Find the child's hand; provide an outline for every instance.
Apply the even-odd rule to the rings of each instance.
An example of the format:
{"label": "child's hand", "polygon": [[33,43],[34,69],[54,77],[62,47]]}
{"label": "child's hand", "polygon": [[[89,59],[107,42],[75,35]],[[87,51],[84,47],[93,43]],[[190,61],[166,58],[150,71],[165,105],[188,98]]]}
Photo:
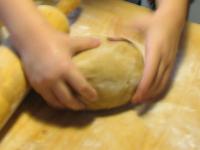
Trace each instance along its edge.
{"label": "child's hand", "polygon": [[182,19],[172,18],[171,13],[164,13],[166,12],[160,13],[156,12],[154,13],[147,14],[136,17],[132,20],[123,19],[119,21],[120,23],[116,25],[114,31],[110,33],[111,40],[126,39],[132,41],[135,37],[136,41],[134,41],[138,48],[142,47],[141,45],[144,37],[145,50],[144,55],[144,62],[145,64],[142,78],[133,97],[131,101],[134,103],[139,103],[151,100],[153,100],[162,94],[166,88],[175,62],[176,56],[181,34],[184,26],[185,20],[183,16]]}
{"label": "child's hand", "polygon": [[0,18],[8,30],[10,34],[10,38],[13,45],[16,48],[20,55],[23,63],[26,74],[33,88],[50,104],[56,107],[62,108],[67,107],[75,110],[79,110],[84,108],[84,102],[79,101],[75,96],[76,93],[77,97],[82,96],[83,98],[91,101],[97,99],[97,93],[86,80],[79,72],[73,64],[71,60],[72,55],[78,52],[91,48],[93,48],[99,45],[99,41],[94,39],[88,38],[69,37],[68,35],[54,30],[50,24],[45,20],[39,12],[36,6],[32,0],[10,0],[2,1],[0,3]]}
{"label": "child's hand", "polygon": [[75,93],[80,95],[86,99],[92,101],[97,98],[97,93],[80,73],[71,61],[71,58],[75,53],[99,46],[99,41],[95,39],[91,38],[70,37],[66,34],[61,33],[56,31],[51,31],[45,32],[35,35],[25,41],[20,41],[17,39],[11,38],[13,44],[19,51],[22,58],[23,63],[27,77],[31,84],[34,89],[51,105],[58,108],[63,108],[65,107],[76,110],[84,109],[84,103],[80,101],[75,97]]}
{"label": "child's hand", "polygon": [[131,41],[135,38],[137,40],[132,42],[139,48],[142,48],[141,44],[144,37],[145,49],[145,65],[143,75],[135,94],[131,101],[134,103],[139,103],[157,98],[159,96],[163,93],[167,85],[175,62],[176,56],[181,34],[186,21],[187,12],[188,8],[188,0],[155,0],[157,7],[156,11],[146,14],[140,14],[136,19],[135,15],[132,20],[118,18],[123,20],[117,20],[115,29],[110,34],[111,39],[119,39],[123,38]]}
{"label": "child's hand", "polygon": [[144,34],[145,38],[145,66],[142,78],[137,89],[135,94],[132,100],[135,103],[139,103],[145,101],[154,99],[161,94],[162,94],[166,87],[169,82],[170,75],[172,71],[175,61],[179,42],[184,23],[184,20],[180,23],[175,22],[173,16],[164,14],[159,14],[155,13],[150,15],[143,18],[139,18],[135,23],[135,20],[132,27],[140,30]]}

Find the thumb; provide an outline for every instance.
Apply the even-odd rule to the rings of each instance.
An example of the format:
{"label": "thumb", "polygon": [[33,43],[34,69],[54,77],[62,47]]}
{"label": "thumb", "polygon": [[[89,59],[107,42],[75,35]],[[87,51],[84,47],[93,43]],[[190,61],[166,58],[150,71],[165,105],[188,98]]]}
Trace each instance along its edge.
{"label": "thumb", "polygon": [[83,51],[86,50],[98,47],[100,44],[100,40],[95,38],[87,37],[72,37],[70,40],[70,46],[72,54],[73,55],[75,54]]}

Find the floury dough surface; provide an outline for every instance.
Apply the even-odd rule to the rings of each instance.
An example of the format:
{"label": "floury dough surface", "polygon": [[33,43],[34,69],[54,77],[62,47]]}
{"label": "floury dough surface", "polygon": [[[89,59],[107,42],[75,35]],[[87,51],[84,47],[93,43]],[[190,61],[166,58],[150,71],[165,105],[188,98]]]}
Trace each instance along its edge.
{"label": "floury dough surface", "polygon": [[131,98],[141,77],[143,68],[143,59],[141,53],[134,46],[134,45],[125,41],[113,41],[103,40],[103,41],[100,47],[81,53],[73,58],[73,60],[79,69],[86,78],[97,91],[98,93],[98,100],[94,102],[87,104],[88,109],[92,110],[103,109],[108,109],[126,104]]}

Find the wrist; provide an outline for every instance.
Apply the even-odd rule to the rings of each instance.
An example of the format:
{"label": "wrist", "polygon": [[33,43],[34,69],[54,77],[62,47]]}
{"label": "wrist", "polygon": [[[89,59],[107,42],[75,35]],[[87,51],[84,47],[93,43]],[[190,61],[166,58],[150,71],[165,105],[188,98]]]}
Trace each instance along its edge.
{"label": "wrist", "polygon": [[184,27],[186,20],[186,13],[184,12],[180,12],[179,10],[171,9],[173,8],[169,9],[171,8],[167,9],[159,9],[155,12],[154,16],[156,21],[158,19],[164,24],[162,25],[168,24],[166,25],[171,25],[173,27],[182,29]]}
{"label": "wrist", "polygon": [[[31,55],[31,53],[41,53],[41,45],[46,45],[43,43],[50,43],[50,42],[52,35],[52,29],[47,26],[41,26],[38,28],[34,26],[30,26],[29,29],[27,29],[22,32],[18,34],[19,33],[14,34],[10,34],[10,39],[13,46],[14,46],[21,57],[25,57],[23,56],[29,54]],[[43,49],[45,49],[44,47]]]}
{"label": "wrist", "polygon": [[41,38],[46,34],[49,32],[50,28],[48,25],[44,24],[38,24],[38,25],[34,23],[32,24],[24,24],[24,26],[19,27],[15,27],[18,29],[16,30],[11,30],[13,29],[9,30],[8,28],[8,30],[10,34],[10,38],[16,41],[29,42],[33,41],[37,38],[41,37]]}
{"label": "wrist", "polygon": [[38,11],[37,7],[34,4],[32,0],[20,0],[20,3],[19,0],[0,0],[0,18],[3,22],[7,29],[9,33],[11,38],[16,42],[20,43],[21,41],[25,43],[29,43],[33,40],[38,39],[38,37],[43,36],[47,33],[49,32],[50,25],[46,22],[46,20],[42,17]]}
{"label": "wrist", "polygon": [[176,26],[183,27],[186,21],[187,16],[188,0],[157,0],[158,5],[158,9],[156,10],[155,15],[161,18],[162,18],[163,21],[168,22]]}

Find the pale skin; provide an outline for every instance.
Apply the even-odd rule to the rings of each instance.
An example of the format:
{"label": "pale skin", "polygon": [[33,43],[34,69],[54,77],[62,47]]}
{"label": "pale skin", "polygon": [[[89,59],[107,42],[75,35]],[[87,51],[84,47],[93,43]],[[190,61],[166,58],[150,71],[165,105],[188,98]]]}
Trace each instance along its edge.
{"label": "pale skin", "polygon": [[[98,95],[94,88],[90,85],[73,64],[71,58],[75,53],[99,46],[100,42],[96,39],[87,37],[70,37],[69,35],[56,31],[42,18],[32,0],[0,0],[0,17],[10,33],[10,38],[13,45],[18,51],[18,52],[21,57],[28,80],[34,89],[51,105],[57,108],[67,108],[75,110],[80,110],[85,109],[84,101],[83,103],[74,95],[74,91],[79,95],[83,96],[87,101],[94,101],[97,99]],[[145,67],[142,79],[137,89],[136,93],[133,97],[132,102],[136,103],[149,100],[161,94],[165,88],[175,61],[180,36],[184,26],[187,8],[187,0],[157,0],[158,5],[158,9],[151,15],[138,19],[137,23],[130,21],[130,25],[138,28],[145,34],[146,40],[146,46]],[[177,17],[172,17],[175,13]],[[126,29],[131,31],[131,27]]]}
{"label": "pale skin", "polygon": [[156,11],[148,16],[146,16],[143,18],[138,18],[138,20],[130,23],[130,26],[132,23],[132,28],[138,28],[145,36],[145,65],[143,75],[135,94],[132,99],[132,103],[139,103],[147,101],[154,100],[164,92],[168,83],[175,61],[179,43],[181,34],[186,20],[187,10],[188,4],[188,0],[157,0],[156,2],[158,7]]}
{"label": "pale skin", "polygon": [[71,60],[72,55],[76,53],[90,48],[96,47],[101,43],[96,39],[92,38],[74,37],[69,37],[69,35],[55,31],[40,15],[32,0],[0,0],[0,18],[4,23],[10,33],[11,41],[13,45],[18,51],[21,57],[27,77],[30,83],[35,90],[46,100],[48,104],[57,108],[69,108],[75,110],[80,110],[85,108],[84,103],[78,100],[72,93],[70,89],[73,89],[76,93],[80,95],[89,101],[93,101],[97,98],[97,94],[95,90],[86,80],[79,72],[73,64]]}

